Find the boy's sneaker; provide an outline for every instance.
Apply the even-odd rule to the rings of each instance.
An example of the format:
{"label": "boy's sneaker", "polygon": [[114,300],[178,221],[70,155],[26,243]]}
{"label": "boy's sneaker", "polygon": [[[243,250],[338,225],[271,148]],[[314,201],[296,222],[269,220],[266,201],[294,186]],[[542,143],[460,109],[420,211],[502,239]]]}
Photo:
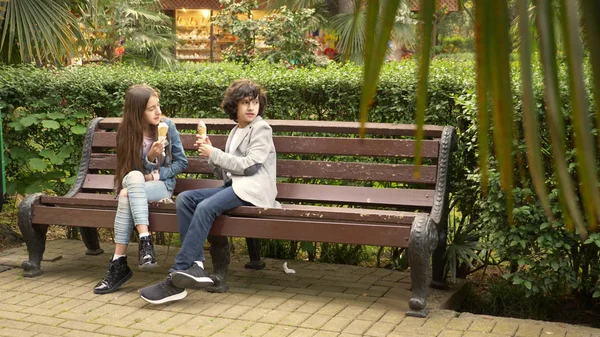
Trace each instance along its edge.
{"label": "boy's sneaker", "polygon": [[161,304],[182,299],[187,296],[187,292],[185,289],[177,287],[173,284],[170,273],[166,278],[166,279],[155,285],[140,289],[139,291],[141,298],[150,303],[155,304]]}
{"label": "boy's sneaker", "polygon": [[147,236],[139,238],[139,249],[138,253],[139,263],[139,269],[147,269],[156,268],[157,266],[154,247],[153,248],[152,240],[151,236]]}
{"label": "boy's sneaker", "polygon": [[214,284],[214,281],[210,278],[208,273],[201,267],[194,262],[191,267],[185,270],[180,270],[172,272],[172,280],[174,285],[181,288],[191,288],[200,289]]}
{"label": "boy's sneaker", "polygon": [[94,293],[99,294],[104,294],[113,292],[117,290],[127,281],[132,277],[132,273],[131,269],[127,266],[127,257],[123,256],[113,261],[114,260],[109,261],[109,267],[105,274],[104,278],[94,287]]}

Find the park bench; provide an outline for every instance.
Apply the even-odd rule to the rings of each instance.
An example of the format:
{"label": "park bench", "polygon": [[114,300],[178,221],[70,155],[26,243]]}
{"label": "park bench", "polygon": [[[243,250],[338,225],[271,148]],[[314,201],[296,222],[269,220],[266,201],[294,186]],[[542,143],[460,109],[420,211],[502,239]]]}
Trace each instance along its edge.
{"label": "park bench", "polygon": [[[211,230],[209,238],[215,284],[209,291],[223,292],[228,289],[225,281],[230,256],[228,236],[239,237],[369,245],[407,248],[413,294],[409,302],[409,315],[423,317],[427,316],[426,299],[432,273],[432,287],[445,285],[444,257],[448,216],[448,181],[451,153],[455,145],[455,128],[447,126],[425,126],[422,147],[423,164],[420,168],[420,175],[415,175],[415,126],[381,123],[367,123],[366,138],[358,138],[358,122],[267,120],[274,132],[274,142],[277,152],[278,199],[284,206],[280,209],[266,209],[248,206],[239,207],[217,218]],[[41,273],[40,264],[44,252],[47,227],[55,224],[79,227],[88,254],[102,254],[96,228],[112,228],[117,205],[113,190],[113,173],[116,163],[116,130],[121,118],[95,118],[88,127],[76,183],[64,197],[39,194],[27,196],[19,208],[19,225],[27,245],[29,260],[23,262],[24,276],[36,276]],[[223,182],[212,177],[206,159],[197,156],[194,150],[195,134],[183,130],[195,130],[198,119],[175,119],[185,149],[189,151],[189,164],[182,177],[178,177],[175,194],[185,190],[220,186]],[[157,232],[178,232],[174,203],[150,203],[150,230]],[[227,119],[204,119],[209,132],[221,133],[209,135],[214,146],[224,149],[227,133],[235,124]],[[260,268],[261,260],[255,247],[249,247],[251,263]]]}

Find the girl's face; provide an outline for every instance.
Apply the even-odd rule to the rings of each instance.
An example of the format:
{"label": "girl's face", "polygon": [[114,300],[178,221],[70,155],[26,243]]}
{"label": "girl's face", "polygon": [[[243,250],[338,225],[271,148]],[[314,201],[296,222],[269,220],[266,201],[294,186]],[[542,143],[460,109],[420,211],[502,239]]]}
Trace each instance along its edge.
{"label": "girl's face", "polygon": [[161,112],[159,102],[159,98],[154,95],[153,95],[149,98],[144,114],[144,118],[145,122],[151,125],[158,125],[160,122]]}
{"label": "girl's face", "polygon": [[255,119],[259,112],[260,107],[260,103],[258,97],[254,98],[247,97],[242,99],[237,102],[237,118],[239,127],[242,128],[246,127],[249,124]]}

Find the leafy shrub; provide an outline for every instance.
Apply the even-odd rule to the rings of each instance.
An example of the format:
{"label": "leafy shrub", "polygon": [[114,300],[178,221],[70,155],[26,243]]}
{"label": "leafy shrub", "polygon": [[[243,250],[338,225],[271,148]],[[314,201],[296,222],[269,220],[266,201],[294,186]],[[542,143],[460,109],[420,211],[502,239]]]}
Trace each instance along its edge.
{"label": "leafy shrub", "polygon": [[[160,89],[163,113],[168,117],[225,118],[219,106],[225,90],[234,79],[249,78],[262,84],[267,91],[269,100],[266,116],[272,119],[300,119],[354,121],[358,120],[358,109],[362,78],[361,68],[351,64],[333,63],[325,67],[290,69],[261,62],[247,66],[229,63],[211,64],[185,64],[171,71],[122,65],[77,67],[60,70],[41,69],[30,66],[0,67],[0,107],[4,120],[8,185],[10,192],[29,193],[43,189],[61,193],[69,187],[78,166],[83,136],[87,123],[94,117],[121,116],[125,90],[132,84],[144,82]],[[376,101],[369,119],[373,122],[411,123],[415,112],[414,95],[416,67],[412,62],[389,63],[384,67]],[[432,71],[431,96],[427,122],[442,125],[455,124],[453,96],[461,93],[472,84],[472,64],[466,62],[457,66],[447,62],[435,62]]]}

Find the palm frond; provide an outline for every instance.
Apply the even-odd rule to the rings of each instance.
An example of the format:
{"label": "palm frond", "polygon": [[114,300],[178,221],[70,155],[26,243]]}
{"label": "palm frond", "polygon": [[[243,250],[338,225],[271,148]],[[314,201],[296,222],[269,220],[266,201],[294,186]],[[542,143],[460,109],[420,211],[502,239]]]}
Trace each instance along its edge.
{"label": "palm frond", "polygon": [[[83,39],[76,20],[62,1],[50,0],[43,3],[35,0],[22,0],[18,1],[7,1],[4,13],[4,18],[1,31],[0,52],[4,61],[8,63],[24,60],[35,61],[39,63],[52,62],[61,65],[62,57],[75,54],[76,41]],[[17,49],[21,60],[16,60],[12,57]]]}

